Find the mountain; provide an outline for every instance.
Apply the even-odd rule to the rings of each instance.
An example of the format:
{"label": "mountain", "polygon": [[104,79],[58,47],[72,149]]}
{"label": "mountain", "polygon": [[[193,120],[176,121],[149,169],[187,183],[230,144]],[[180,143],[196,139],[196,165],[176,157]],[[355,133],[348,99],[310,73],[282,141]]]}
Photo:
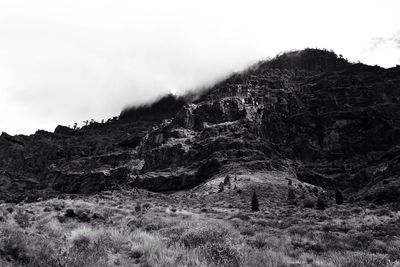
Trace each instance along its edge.
{"label": "mountain", "polygon": [[221,175],[260,171],[266,172],[281,171],[288,173],[288,179],[295,179],[331,191],[337,189],[343,190],[351,201],[367,200],[380,204],[400,201],[399,161],[400,157],[400,67],[385,69],[375,66],[351,63],[330,51],[313,49],[284,53],[271,60],[258,63],[241,73],[235,73],[225,80],[202,92],[200,96],[189,95],[180,97],[166,96],[152,104],[123,110],[119,116],[102,123],[93,122],[79,129],[58,126],[53,133],[40,130],[29,136],[11,136],[5,133],[0,136],[0,197],[7,201],[34,200],[38,197],[54,196],[59,193],[88,194],[108,189],[125,188],[142,188],[156,192],[167,192],[191,189]]}
{"label": "mountain", "polygon": [[243,72],[234,74],[206,90],[181,96],[167,95],[150,104],[124,109],[121,114],[103,123],[91,122],[81,128],[57,127],[54,132],[38,131],[31,136],[0,134],[0,266],[14,267],[93,266],[233,266],[339,266],[394,267],[400,263],[400,129],[400,68],[384,68],[351,63],[331,51],[307,49],[285,53],[267,61],[261,61]]}

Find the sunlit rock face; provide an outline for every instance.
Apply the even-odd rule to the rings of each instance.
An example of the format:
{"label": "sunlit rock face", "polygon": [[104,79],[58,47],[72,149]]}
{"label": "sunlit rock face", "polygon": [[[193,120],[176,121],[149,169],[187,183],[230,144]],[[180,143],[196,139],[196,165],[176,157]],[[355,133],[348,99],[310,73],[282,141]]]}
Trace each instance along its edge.
{"label": "sunlit rock face", "polygon": [[381,203],[399,201],[398,159],[400,155],[398,147],[400,139],[400,68],[385,69],[357,64],[352,64],[328,51],[309,49],[284,54],[270,61],[259,63],[242,73],[235,74],[204,92],[200,97],[186,96],[176,98],[168,96],[149,106],[124,111],[119,119],[115,118],[103,123],[94,123],[76,130],[60,126],[52,133],[40,131],[31,136],[10,136],[4,133],[0,138],[0,185],[2,198],[10,200],[39,195],[61,192],[88,194],[120,186],[139,187],[154,191],[172,191],[188,189],[198,185],[224,171],[247,168],[268,170],[289,169],[301,180],[328,188],[339,188],[348,192],[354,200],[364,199]]}

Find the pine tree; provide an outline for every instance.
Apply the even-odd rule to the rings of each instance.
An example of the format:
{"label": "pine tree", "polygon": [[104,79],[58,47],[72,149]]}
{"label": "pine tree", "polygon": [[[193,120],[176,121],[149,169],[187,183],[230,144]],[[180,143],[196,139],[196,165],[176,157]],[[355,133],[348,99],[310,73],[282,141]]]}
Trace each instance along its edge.
{"label": "pine tree", "polygon": [[317,202],[316,208],[319,210],[325,210],[325,204],[322,198],[318,197]]}
{"label": "pine tree", "polygon": [[342,192],[340,190],[336,189],[335,192],[335,199],[337,204],[339,205],[343,204],[344,199],[343,198]]}
{"label": "pine tree", "polygon": [[224,185],[222,182],[219,184],[219,188],[218,193],[225,191],[224,190]]}
{"label": "pine tree", "polygon": [[289,201],[294,200],[295,200],[296,196],[293,188],[289,188],[288,193],[288,199]]}
{"label": "pine tree", "polygon": [[251,201],[251,210],[254,211],[259,211],[259,205],[256,192],[253,192],[252,198]]}
{"label": "pine tree", "polygon": [[227,175],[224,180],[224,185],[227,185],[229,187],[227,188],[231,188],[231,184],[230,177],[231,176]]}

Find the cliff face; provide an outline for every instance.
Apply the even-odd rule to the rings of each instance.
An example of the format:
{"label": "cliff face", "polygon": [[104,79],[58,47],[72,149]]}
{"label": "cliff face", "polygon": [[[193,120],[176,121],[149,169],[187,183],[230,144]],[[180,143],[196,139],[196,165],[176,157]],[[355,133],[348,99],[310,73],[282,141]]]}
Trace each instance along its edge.
{"label": "cliff face", "polygon": [[364,199],[380,203],[400,201],[399,161],[400,157],[400,68],[385,69],[357,64],[351,64],[331,52],[310,49],[284,54],[270,61],[260,63],[246,71],[232,76],[203,93],[199,99],[190,102],[191,97],[162,100],[161,104],[124,112],[120,119],[101,124],[96,123],[78,130],[60,127],[53,133],[40,131],[30,136],[10,136],[3,134],[0,138],[0,194],[3,199],[13,200],[22,198],[60,192],[73,193],[92,193],[108,188],[117,188],[121,186],[139,187],[154,191],[173,191],[191,188],[213,177],[217,173],[247,169],[273,170],[282,169],[295,173],[300,180],[328,188],[340,188],[352,195],[354,200]]}

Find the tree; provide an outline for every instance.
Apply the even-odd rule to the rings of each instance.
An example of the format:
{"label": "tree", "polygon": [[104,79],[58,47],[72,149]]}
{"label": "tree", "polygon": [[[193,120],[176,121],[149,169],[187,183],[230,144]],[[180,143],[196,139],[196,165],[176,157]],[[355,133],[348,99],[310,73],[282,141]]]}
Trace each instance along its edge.
{"label": "tree", "polygon": [[259,211],[259,205],[256,192],[253,192],[252,198],[251,201],[251,210],[254,211]]}
{"label": "tree", "polygon": [[295,200],[296,196],[293,188],[289,188],[288,193],[288,199],[289,201],[294,200]]}
{"label": "tree", "polygon": [[224,191],[224,185],[222,181],[219,185],[219,189],[218,192],[219,193]]}
{"label": "tree", "polygon": [[339,205],[343,204],[344,199],[343,198],[342,192],[340,190],[336,189],[335,192],[335,199],[337,204]]}
{"label": "tree", "polygon": [[231,184],[230,177],[231,176],[227,175],[224,180],[224,185],[227,185],[229,187],[227,188],[231,188]]}
{"label": "tree", "polygon": [[317,202],[316,208],[319,210],[325,210],[325,203],[321,197],[318,197]]}
{"label": "tree", "polygon": [[73,126],[73,129],[76,130],[77,128],[77,123],[75,122]]}

